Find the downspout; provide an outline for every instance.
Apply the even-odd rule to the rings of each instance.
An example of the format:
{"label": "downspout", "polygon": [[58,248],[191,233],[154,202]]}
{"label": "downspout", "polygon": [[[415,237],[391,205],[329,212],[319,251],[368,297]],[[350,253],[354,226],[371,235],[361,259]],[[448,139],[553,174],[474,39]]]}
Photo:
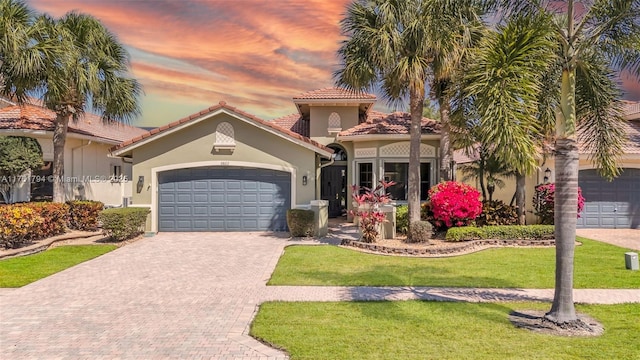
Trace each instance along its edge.
{"label": "downspout", "polygon": [[[76,150],[80,150],[92,144],[92,140],[89,140],[87,144],[83,144],[77,147],[71,149],[71,153],[72,159],[71,157],[72,165],[71,169],[72,171],[72,177],[75,177],[75,154]],[[82,180],[82,184],[78,186],[78,190],[80,190],[80,186],[84,186],[84,181],[83,166],[84,158],[82,157],[81,156],[80,171],[81,169],[79,179]]]}

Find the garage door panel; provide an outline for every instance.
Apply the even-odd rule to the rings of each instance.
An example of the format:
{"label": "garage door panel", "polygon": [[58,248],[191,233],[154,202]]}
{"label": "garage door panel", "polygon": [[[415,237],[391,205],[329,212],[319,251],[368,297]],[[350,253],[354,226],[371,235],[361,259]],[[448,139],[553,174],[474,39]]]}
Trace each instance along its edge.
{"label": "garage door panel", "polygon": [[290,208],[290,174],[284,172],[262,169],[209,167],[211,168],[181,169],[159,174],[159,231],[225,231],[286,230],[285,210]]}
{"label": "garage door panel", "polygon": [[579,176],[579,183],[585,199],[584,220],[578,222],[579,227],[625,228],[636,228],[640,226],[640,169],[624,169],[621,175],[611,182],[606,181],[597,174],[596,170],[581,170]]}

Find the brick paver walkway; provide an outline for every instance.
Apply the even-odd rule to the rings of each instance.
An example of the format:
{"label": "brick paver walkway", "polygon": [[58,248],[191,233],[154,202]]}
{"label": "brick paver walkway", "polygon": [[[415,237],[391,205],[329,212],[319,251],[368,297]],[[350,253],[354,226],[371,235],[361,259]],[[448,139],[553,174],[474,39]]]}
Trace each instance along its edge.
{"label": "brick paver walkway", "polygon": [[[552,300],[553,290],[431,288],[421,287],[341,287],[265,286],[288,240],[260,233],[166,233],[139,241],[110,253],[19,289],[0,289],[0,359],[244,359],[287,359],[286,355],[259,342],[247,335],[258,304],[271,300],[296,301],[400,300],[413,299],[448,301],[475,301]],[[575,290],[576,302],[595,303],[640,302],[640,289],[634,290]]]}

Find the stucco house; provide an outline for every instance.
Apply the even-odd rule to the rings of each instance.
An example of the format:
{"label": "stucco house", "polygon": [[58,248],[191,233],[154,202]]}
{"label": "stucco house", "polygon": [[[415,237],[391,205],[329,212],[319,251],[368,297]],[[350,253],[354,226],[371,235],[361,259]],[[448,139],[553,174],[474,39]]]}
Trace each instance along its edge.
{"label": "stucco house", "polygon": [[[624,153],[618,164],[622,171],[621,175],[610,182],[599,176],[583,143],[579,143],[579,183],[585,199],[585,208],[576,225],[580,228],[640,228],[640,102],[632,102],[626,101],[624,110],[626,122],[624,126],[628,139],[624,147]],[[533,199],[535,185],[555,181],[555,165],[554,158],[550,156],[540,164],[539,170],[526,180],[527,212],[527,223],[535,223],[537,219],[533,214]],[[515,179],[505,179],[506,185],[502,190],[497,188],[493,198],[509,203],[515,190]],[[455,158],[459,164],[474,160],[464,155],[462,151],[456,151]]]}
{"label": "stucco house", "polygon": [[[328,204],[328,216],[343,216],[352,205],[350,200],[352,184],[370,187],[383,179],[397,181],[397,185],[390,189],[397,202],[406,201],[406,194],[409,142],[409,115],[404,113],[385,114],[372,110],[376,97],[370,94],[356,93],[337,88],[328,88],[308,92],[292,97],[297,113],[269,121],[264,120],[222,102],[200,112],[152,130],[115,146],[111,153],[132,164],[134,187],[132,199],[135,206],[148,206],[151,210],[149,231],[225,231],[286,230],[286,209],[307,207],[315,201],[324,199]],[[421,168],[422,180],[422,197],[426,199],[428,189],[437,177],[438,150],[440,137],[437,122],[424,118],[422,122]]]}
{"label": "stucco house", "polygon": [[[124,203],[128,203],[131,197],[131,164],[124,159],[110,155],[110,148],[129,138],[147,132],[137,127],[120,124],[105,124],[99,116],[87,112],[79,121],[70,123],[65,148],[64,161],[65,167],[64,171],[65,199],[70,200],[80,199],[97,200],[111,206],[120,206]],[[53,153],[53,134],[55,113],[45,108],[35,104],[18,105],[6,99],[0,99],[0,136],[24,136],[36,138],[43,152],[44,167],[28,176],[14,190],[13,199],[19,202],[51,199],[53,188],[51,181]]]}

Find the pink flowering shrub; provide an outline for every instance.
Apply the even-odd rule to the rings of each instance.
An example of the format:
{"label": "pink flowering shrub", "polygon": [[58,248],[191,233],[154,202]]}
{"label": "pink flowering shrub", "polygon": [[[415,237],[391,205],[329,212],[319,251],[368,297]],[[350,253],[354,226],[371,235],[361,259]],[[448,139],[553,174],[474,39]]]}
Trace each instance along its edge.
{"label": "pink flowering shrub", "polygon": [[380,183],[375,189],[363,188],[364,192],[360,193],[360,187],[356,185],[352,185],[352,198],[357,204],[357,209],[350,211],[351,215],[359,217],[359,225],[362,235],[361,241],[369,243],[373,243],[378,238],[381,223],[385,221],[384,213],[380,209],[380,205],[386,204],[391,200],[389,195],[386,190],[390,186],[395,185],[394,181],[388,182],[380,181]]}
{"label": "pink flowering shrub", "polygon": [[[541,224],[553,225],[554,223],[555,190],[555,183],[548,183],[535,186],[534,205],[535,214],[540,217]],[[584,198],[580,187],[578,187],[578,199],[577,212],[579,217],[584,208],[585,199]]]}
{"label": "pink flowering shrub", "polygon": [[482,211],[482,203],[479,199],[480,195],[479,191],[471,186],[459,182],[449,181],[440,183],[429,189],[430,202],[436,226],[440,228],[444,227],[449,228],[470,225]]}

